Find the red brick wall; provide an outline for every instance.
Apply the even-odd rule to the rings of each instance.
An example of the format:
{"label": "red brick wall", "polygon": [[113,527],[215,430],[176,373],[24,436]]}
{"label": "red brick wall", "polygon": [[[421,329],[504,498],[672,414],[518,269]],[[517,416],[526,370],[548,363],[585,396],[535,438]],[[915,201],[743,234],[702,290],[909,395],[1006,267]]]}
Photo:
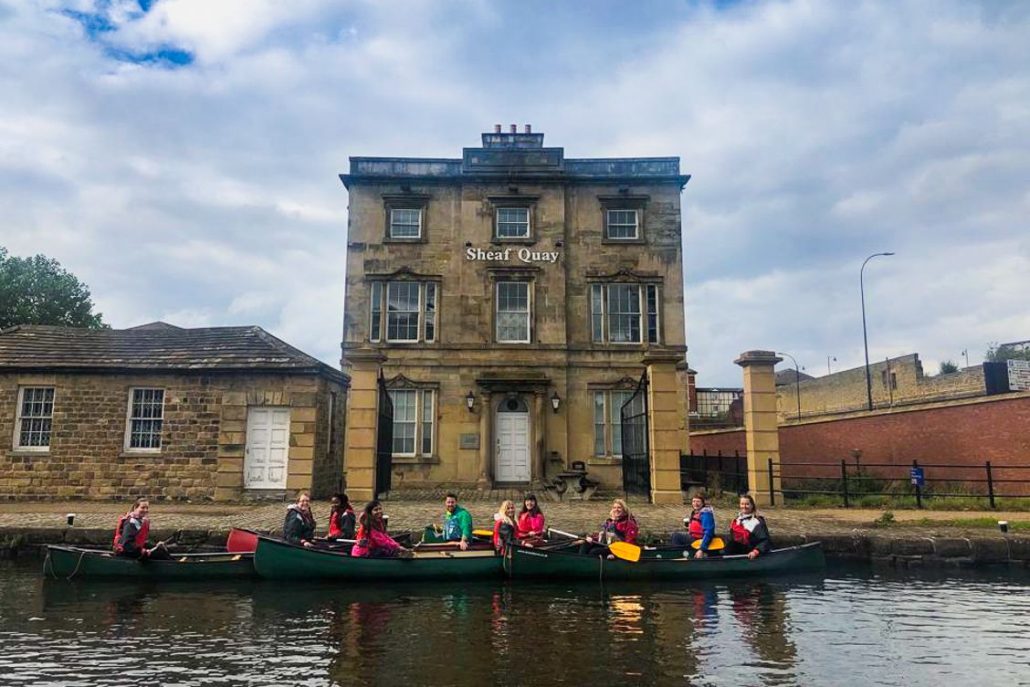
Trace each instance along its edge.
{"label": "red brick wall", "polygon": [[[986,479],[984,461],[991,461],[994,480],[1011,479],[1030,480],[1030,469],[1006,470],[1004,466],[1030,466],[1030,395],[990,397],[972,403],[960,403],[923,409],[779,426],[780,451],[784,477],[823,476],[839,475],[841,458],[854,465],[854,449],[861,450],[861,465],[888,464],[897,468],[877,469],[869,467],[866,471],[896,478],[904,478],[914,459],[927,466],[975,464],[973,468],[925,468],[927,479],[957,481]],[[744,430],[726,432],[691,435],[691,452],[700,453],[706,448],[711,455],[721,449],[725,456],[746,448]],[[995,484],[995,494],[1030,494],[1030,484],[1002,484]],[[832,463],[833,467],[803,467],[789,463]]]}
{"label": "red brick wall", "polygon": [[715,455],[721,450],[723,455],[732,456],[737,450],[742,456],[746,455],[746,440],[744,430],[740,428],[730,430],[700,433],[691,433],[690,438],[690,449],[692,454],[701,454],[706,452],[710,455]]}

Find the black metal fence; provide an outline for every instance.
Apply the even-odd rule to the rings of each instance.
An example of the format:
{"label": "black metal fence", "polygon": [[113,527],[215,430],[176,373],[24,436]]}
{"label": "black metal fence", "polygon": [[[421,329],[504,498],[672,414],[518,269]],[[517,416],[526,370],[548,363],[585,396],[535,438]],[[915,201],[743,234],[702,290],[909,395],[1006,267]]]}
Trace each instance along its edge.
{"label": "black metal fence", "polygon": [[[793,501],[816,497],[829,497],[847,507],[865,504],[867,497],[878,497],[904,501],[909,500],[918,508],[923,508],[926,500],[963,498],[979,500],[996,510],[1000,499],[1030,499],[1030,465],[1016,466],[995,466],[989,461],[956,464],[924,463],[914,460],[910,464],[862,463],[855,461],[814,462],[782,461],[777,465],[770,459],[759,473],[771,476],[768,497],[773,506],[778,500]],[[684,489],[701,485],[712,491],[744,493],[749,489],[746,457],[736,452],[732,457],[719,454],[681,455],[681,483]],[[774,487],[778,479],[780,483],[780,497]]]}
{"label": "black metal fence", "polygon": [[681,485],[684,490],[700,486],[715,492],[725,491],[740,494],[748,492],[747,458],[735,451],[733,456],[724,456],[721,451],[714,455],[710,455],[706,452],[699,454],[680,454]]}

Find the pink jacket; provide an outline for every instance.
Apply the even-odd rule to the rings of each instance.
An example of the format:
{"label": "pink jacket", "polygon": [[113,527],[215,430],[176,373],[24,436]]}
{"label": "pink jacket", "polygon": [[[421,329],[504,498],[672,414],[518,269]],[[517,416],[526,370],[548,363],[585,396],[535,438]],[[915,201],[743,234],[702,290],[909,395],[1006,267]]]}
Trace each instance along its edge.
{"label": "pink jacket", "polygon": [[[360,527],[356,536],[358,543],[353,546],[351,553],[351,557],[391,557],[402,547],[386,533],[374,529],[366,533],[364,527]],[[362,546],[363,541],[366,545]]]}
{"label": "pink jacket", "polygon": [[543,514],[532,515],[529,511],[519,515],[517,523],[517,535],[518,539],[525,539],[531,536],[530,532],[534,532],[539,533],[532,536],[542,536],[545,526],[545,519]]}

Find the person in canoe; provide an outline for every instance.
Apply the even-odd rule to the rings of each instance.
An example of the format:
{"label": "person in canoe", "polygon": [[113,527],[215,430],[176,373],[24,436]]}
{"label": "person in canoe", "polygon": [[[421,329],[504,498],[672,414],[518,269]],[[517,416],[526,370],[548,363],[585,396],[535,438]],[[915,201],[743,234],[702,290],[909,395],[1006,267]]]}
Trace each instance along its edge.
{"label": "person in canoe", "polygon": [[703,558],[708,555],[710,544],[715,536],[716,522],[714,511],[706,502],[705,495],[698,493],[691,498],[692,513],[683,521],[687,528],[687,532],[677,532],[672,535],[671,542],[673,546],[686,548],[692,545],[694,541],[700,541],[699,547],[695,554],[695,558]]}
{"label": "person in canoe", "polygon": [[383,517],[383,508],[381,502],[376,499],[366,504],[358,521],[357,540],[351,551],[351,557],[390,558],[409,558],[414,555],[410,550],[403,547],[387,534],[386,527]]}
{"label": "person in canoe", "polygon": [[545,543],[545,518],[538,504],[534,494],[530,493],[525,495],[522,508],[517,518],[517,538],[523,545],[531,547]]}
{"label": "person in canoe", "polygon": [[297,502],[288,506],[283,526],[283,540],[309,548],[313,546],[316,523],[310,507],[310,497],[308,493],[303,491],[298,494]]}
{"label": "person in canoe", "polygon": [[150,528],[149,513],[149,501],[144,498],[140,498],[135,501],[131,510],[125,514],[119,517],[114,534],[113,548],[116,555],[141,560],[170,560],[170,554],[163,541],[150,548],[146,547]]}
{"label": "person in canoe", "polygon": [[516,521],[516,508],[513,502],[505,499],[501,504],[497,512],[494,516],[494,527],[492,540],[495,551],[502,552],[508,546],[518,543],[517,533],[518,527]]}
{"label": "person in canoe", "polygon": [[[609,518],[603,523],[599,532],[586,538],[585,542],[581,547],[580,552],[587,554],[597,554],[607,549],[608,545],[617,541],[636,544],[639,531],[637,523],[624,500],[615,498],[611,508]],[[614,558],[609,553],[609,558]]]}
{"label": "person in canoe", "polygon": [[350,540],[355,538],[356,517],[353,509],[346,494],[338,493],[331,497],[331,508],[329,518],[329,526],[327,538],[332,539],[346,539]]}
{"label": "person in canoe", "polygon": [[458,504],[457,497],[454,493],[447,493],[445,500],[445,513],[443,518],[442,537],[445,542],[458,542],[461,550],[467,550],[472,539],[473,521],[470,513]]}
{"label": "person in canoe", "polygon": [[753,496],[746,494],[740,497],[739,503],[740,513],[731,523],[730,528],[731,539],[727,548],[727,554],[745,554],[752,560],[760,555],[767,553],[772,550],[772,543],[764,518],[758,514]]}

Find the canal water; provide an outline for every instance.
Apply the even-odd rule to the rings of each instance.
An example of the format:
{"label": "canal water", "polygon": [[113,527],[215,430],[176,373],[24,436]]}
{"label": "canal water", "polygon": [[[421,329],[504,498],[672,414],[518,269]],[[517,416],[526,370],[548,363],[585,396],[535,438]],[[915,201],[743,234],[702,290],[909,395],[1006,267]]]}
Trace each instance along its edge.
{"label": "canal water", "polygon": [[1025,572],[950,574],[884,572],[863,567],[832,567],[819,576],[700,584],[472,583],[455,580],[433,583],[354,586],[274,582],[162,584],[43,580],[37,560],[0,561],[0,685],[402,685],[637,685],[940,685],[970,682],[987,685],[1030,685],[1030,580]]}

